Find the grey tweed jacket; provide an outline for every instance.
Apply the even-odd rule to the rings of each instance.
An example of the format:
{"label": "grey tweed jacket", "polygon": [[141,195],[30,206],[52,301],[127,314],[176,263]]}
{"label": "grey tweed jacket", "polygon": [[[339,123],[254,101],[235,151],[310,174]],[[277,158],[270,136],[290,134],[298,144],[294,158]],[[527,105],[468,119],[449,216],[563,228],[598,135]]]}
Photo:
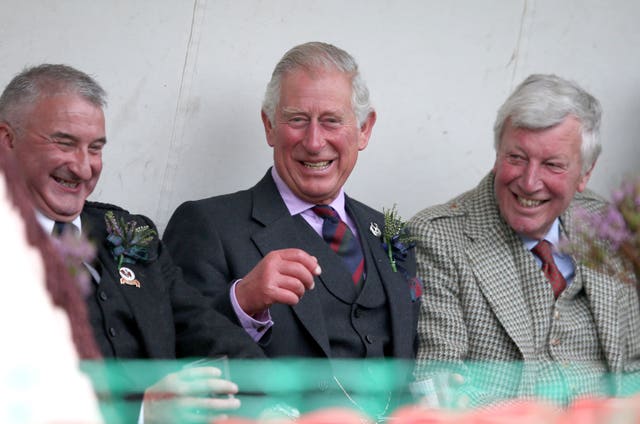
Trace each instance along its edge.
{"label": "grey tweed jacket", "polygon": [[[425,286],[418,326],[419,347],[416,370],[417,379],[429,377],[436,361],[442,361],[462,375],[469,374],[470,364],[480,361],[485,367],[481,377],[476,376],[476,388],[499,387],[500,397],[512,397],[530,394],[537,368],[528,365],[540,362],[544,355],[540,353],[541,338],[546,337],[553,312],[542,299],[526,299],[527,286],[548,284],[533,256],[524,246],[517,235],[500,216],[493,189],[494,174],[490,173],[473,189],[444,204],[422,210],[408,222],[408,227],[418,241],[417,254],[418,275],[423,279]],[[579,265],[575,272],[581,279],[605,363],[600,365],[604,372],[617,373],[635,369],[640,353],[640,309],[637,292],[634,287]],[[578,205],[587,210],[602,208],[604,201],[594,194],[586,191],[577,195],[568,209],[560,218],[563,235],[571,238],[571,211]],[[579,352],[582,346],[568,346],[569,350]]]}

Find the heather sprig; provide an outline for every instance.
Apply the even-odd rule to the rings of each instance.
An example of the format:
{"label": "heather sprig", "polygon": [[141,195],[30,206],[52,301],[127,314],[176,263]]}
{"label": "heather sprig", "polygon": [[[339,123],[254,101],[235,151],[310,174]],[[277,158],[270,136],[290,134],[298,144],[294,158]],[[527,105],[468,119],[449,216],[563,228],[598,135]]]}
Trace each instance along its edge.
{"label": "heather sprig", "polygon": [[572,241],[566,243],[563,249],[570,253],[580,262],[587,266],[629,282],[634,281],[632,276],[635,272],[636,281],[640,280],[640,175],[639,177],[626,179],[619,188],[612,192],[610,205],[601,213],[596,214],[581,210],[576,210],[576,233]]}
{"label": "heather sprig", "polygon": [[91,263],[96,256],[97,251],[95,246],[83,235],[77,236],[71,231],[65,230],[58,236],[52,238],[52,242],[56,250],[60,255],[71,277],[76,281],[84,295],[88,295],[90,288],[91,277],[84,263]]}
{"label": "heather sprig", "polygon": [[125,222],[123,217],[116,217],[112,211],[105,212],[105,219],[108,235],[107,240],[112,246],[112,256],[118,260],[118,270],[122,267],[123,263],[133,264],[137,262],[146,262],[152,259],[149,250],[149,245],[157,235],[157,232],[147,225],[138,226],[136,221]]}

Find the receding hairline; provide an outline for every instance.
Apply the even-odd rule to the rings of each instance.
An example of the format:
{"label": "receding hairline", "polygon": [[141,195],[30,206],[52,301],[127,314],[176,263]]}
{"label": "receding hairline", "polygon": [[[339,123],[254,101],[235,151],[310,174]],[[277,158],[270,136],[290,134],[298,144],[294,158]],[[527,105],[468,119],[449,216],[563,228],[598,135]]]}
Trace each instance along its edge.
{"label": "receding hairline", "polygon": [[44,64],[26,68],[12,78],[0,96],[0,119],[7,121],[20,121],[41,99],[61,95],[71,95],[80,97],[89,103],[101,109],[106,108],[106,92],[93,77],[68,65],[60,64]]}

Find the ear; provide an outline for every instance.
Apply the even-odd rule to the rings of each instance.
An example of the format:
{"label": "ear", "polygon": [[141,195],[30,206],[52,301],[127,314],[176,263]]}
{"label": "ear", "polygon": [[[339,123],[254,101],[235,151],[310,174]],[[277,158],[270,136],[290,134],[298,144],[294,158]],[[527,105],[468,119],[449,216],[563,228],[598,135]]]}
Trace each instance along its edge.
{"label": "ear", "polygon": [[590,168],[585,174],[581,176],[576,189],[580,193],[584,191],[589,180],[592,172],[595,166],[595,160],[594,162]]}
{"label": "ear", "polygon": [[13,149],[15,142],[15,134],[12,129],[8,124],[4,122],[0,122],[0,145],[5,149]]}
{"label": "ear", "polygon": [[375,111],[371,111],[367,117],[364,123],[361,125],[360,130],[358,144],[358,150],[360,151],[364,150],[367,146],[372,132],[373,127],[375,124],[377,116]]}
{"label": "ear", "polygon": [[274,128],[272,124],[264,110],[261,110],[261,117],[263,124],[268,145],[272,147],[274,146],[273,139],[273,134]]}

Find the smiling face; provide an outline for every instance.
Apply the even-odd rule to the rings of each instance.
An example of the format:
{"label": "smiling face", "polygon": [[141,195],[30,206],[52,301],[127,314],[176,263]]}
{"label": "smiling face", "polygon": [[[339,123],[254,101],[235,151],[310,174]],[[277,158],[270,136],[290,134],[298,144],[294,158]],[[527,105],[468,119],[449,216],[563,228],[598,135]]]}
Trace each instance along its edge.
{"label": "smiling face", "polygon": [[495,178],[495,192],[501,214],[511,228],[517,232],[533,239],[542,239],[549,230],[554,220],[566,210],[576,192],[583,192],[591,174],[592,167],[585,175],[581,175],[581,130],[579,121],[570,115],[560,124],[548,129],[540,130],[531,130],[513,127],[507,120],[501,139],[494,166]]}
{"label": "smiling face", "polygon": [[66,222],[73,220],[82,210],[85,200],[95,188],[102,169],[101,149],[106,142],[104,116],[102,109],[73,94],[63,94],[40,98],[24,118],[20,130],[16,131],[6,124],[0,124],[0,142],[7,146],[21,170],[30,193],[37,209],[51,219]]}
{"label": "smiling face", "polygon": [[357,159],[358,152],[366,148],[376,117],[372,111],[363,125],[359,126],[351,104],[352,87],[349,76],[336,70],[319,70],[311,73],[300,69],[289,72],[282,77],[279,103],[275,112],[274,123],[271,123],[263,111],[262,117],[268,143],[274,150],[274,163],[278,173],[290,189],[301,199],[314,204],[327,204],[335,199],[354,167]]}

